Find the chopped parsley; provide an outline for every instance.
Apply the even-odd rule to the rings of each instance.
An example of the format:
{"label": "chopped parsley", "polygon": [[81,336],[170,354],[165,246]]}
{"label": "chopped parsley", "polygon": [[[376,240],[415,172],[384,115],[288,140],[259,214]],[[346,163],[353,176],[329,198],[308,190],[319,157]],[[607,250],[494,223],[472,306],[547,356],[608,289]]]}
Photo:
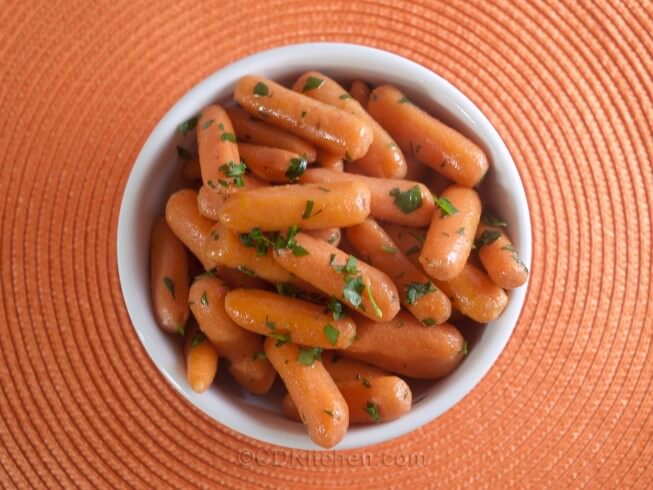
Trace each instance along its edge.
{"label": "chopped parsley", "polygon": [[207,339],[206,335],[202,332],[198,331],[193,337],[191,341],[191,347],[195,347],[201,344]]}
{"label": "chopped parsley", "polygon": [[425,318],[427,319],[422,320],[422,324],[423,324],[427,326],[433,326],[436,324],[435,320],[434,320],[430,318]]}
{"label": "chopped parsley", "polygon": [[308,219],[321,213],[323,211],[321,210],[320,210],[315,213],[313,213],[314,201],[310,200],[307,200],[305,210],[302,216],[302,219]]}
{"label": "chopped parsley", "polygon": [[232,161],[230,161],[226,164],[224,164],[219,167],[219,171],[223,173],[226,176],[232,178],[231,182],[224,181],[220,180],[220,184],[224,187],[226,187],[231,184],[235,185],[235,186],[240,188],[244,186],[243,175],[246,173],[247,167],[246,163],[242,160],[240,164],[236,164]]}
{"label": "chopped parsley", "polygon": [[308,163],[306,158],[302,156],[303,157],[297,158],[292,158],[286,171],[284,175],[288,178],[289,182],[294,182],[298,180],[307,168]]}
{"label": "chopped parsley", "polygon": [[405,214],[409,214],[422,206],[422,197],[420,189],[418,185],[415,185],[405,192],[401,192],[398,187],[390,190],[389,195],[393,196],[395,205]]}
{"label": "chopped parsley", "polygon": [[450,200],[445,197],[437,198],[436,197],[435,202],[441,211],[441,217],[454,215],[458,212],[457,208],[452,204]]}
{"label": "chopped parsley", "polygon": [[269,94],[269,89],[267,85],[260,81],[254,86],[253,90],[253,94],[257,96],[268,96]]}
{"label": "chopped parsley", "polygon": [[322,411],[330,417],[333,418],[334,416],[332,412],[332,411],[325,409]]}
{"label": "chopped parsley", "polygon": [[458,235],[463,236],[465,235],[465,229],[466,228],[463,227],[459,228],[456,232]]}
{"label": "chopped parsley", "polygon": [[226,132],[222,134],[220,138],[221,141],[228,141],[234,143],[238,142],[237,141],[236,136],[232,133],[230,133]]}
{"label": "chopped parsley", "polygon": [[202,126],[203,129],[206,129],[211,126],[211,124],[215,121],[212,119],[208,119],[210,120],[205,121],[203,125]]}
{"label": "chopped parsley", "polygon": [[322,79],[310,76],[311,77],[308,77],[302,89],[302,92],[306,93],[305,92],[316,89],[322,86],[324,82],[324,80]]}
{"label": "chopped parsley", "polygon": [[362,382],[363,386],[369,389],[373,386],[367,378],[362,378]]}
{"label": "chopped parsley", "polygon": [[379,424],[381,420],[379,412],[379,408],[377,404],[370,402],[368,402],[365,407],[365,409],[366,413],[370,416],[373,421]]}
{"label": "chopped parsley", "polygon": [[352,96],[348,93],[344,93],[339,96],[339,99],[343,100],[352,99]]}
{"label": "chopped parsley", "polygon": [[398,251],[397,248],[391,246],[383,245],[381,246],[382,251],[391,255],[395,255],[397,252]]}
{"label": "chopped parsley", "polygon": [[200,302],[203,306],[208,306],[208,301],[206,292],[205,290],[202,294]]}
{"label": "chopped parsley", "polygon": [[316,360],[320,360],[321,356],[322,349],[318,347],[307,348],[305,347],[299,349],[297,360],[298,362],[307,366],[311,366]]}
{"label": "chopped parsley", "polygon": [[467,340],[465,340],[462,345],[460,353],[461,352],[465,357],[468,353],[468,344]]}
{"label": "chopped parsley", "polygon": [[490,245],[501,237],[501,232],[497,230],[484,230],[480,237],[474,241],[475,248],[479,248],[486,245]]}
{"label": "chopped parsley", "polygon": [[413,305],[421,298],[427,294],[436,290],[431,281],[426,281],[425,283],[421,283],[413,282],[408,285],[406,289],[406,301],[408,305]]}
{"label": "chopped parsley", "polygon": [[339,337],[340,333],[339,330],[332,325],[327,323],[324,327],[324,333],[327,339],[331,345],[335,346]]}
{"label": "chopped parsley", "polygon": [[256,248],[256,252],[257,256],[263,256],[267,254],[270,243],[270,240],[261,232],[260,228],[256,227],[251,230],[250,234],[241,234],[240,237],[241,242],[247,247]]}
{"label": "chopped parsley", "polygon": [[400,104],[410,103],[410,101],[405,95],[398,100],[399,105]]}
{"label": "chopped parsley", "polygon": [[342,303],[341,303],[334,297],[330,297],[327,307],[327,311],[331,312],[334,320],[339,320],[345,316]]}
{"label": "chopped parsley", "polygon": [[169,291],[174,300],[175,298],[175,288],[174,281],[170,278],[166,276],[162,279],[166,287]]}
{"label": "chopped parsley", "polygon": [[343,291],[343,295],[346,300],[353,306],[357,308],[361,307],[362,301],[362,293],[365,288],[365,286],[362,280],[361,276],[356,276],[345,280],[345,285]]}
{"label": "chopped parsley", "polygon": [[291,338],[289,333],[282,334],[276,333],[271,333],[270,336],[276,340],[275,345],[277,347],[290,342]]}
{"label": "chopped parsley", "polygon": [[195,128],[200,117],[196,116],[195,116],[178,125],[177,129],[182,135],[186,136],[188,132],[189,132]]}
{"label": "chopped parsley", "polygon": [[327,193],[331,192],[331,190],[327,188],[319,186],[318,185],[318,189],[322,191],[322,192],[326,192]]}
{"label": "chopped parsley", "polygon": [[190,151],[183,147],[179,146],[176,147],[178,156],[183,159],[188,160],[192,160],[193,158],[192,153],[191,155]]}
{"label": "chopped parsley", "polygon": [[383,316],[382,312],[375,300],[372,293],[370,288],[366,287],[367,296],[370,301],[374,310],[375,314],[378,318],[382,318]]}
{"label": "chopped parsley", "polygon": [[301,114],[301,118],[304,118],[306,116],[307,112],[308,111],[302,111]]}
{"label": "chopped parsley", "polygon": [[176,328],[176,332],[183,337],[185,334],[185,326],[181,324],[178,324]]}

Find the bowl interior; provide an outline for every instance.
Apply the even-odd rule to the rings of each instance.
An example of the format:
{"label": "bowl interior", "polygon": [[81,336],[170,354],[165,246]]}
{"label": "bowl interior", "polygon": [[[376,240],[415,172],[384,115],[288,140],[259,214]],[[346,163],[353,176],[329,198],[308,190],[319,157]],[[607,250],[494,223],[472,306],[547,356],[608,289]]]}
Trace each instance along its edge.
{"label": "bowl interior", "polygon": [[[493,165],[481,188],[482,197],[510,224],[508,231],[524,262],[530,269],[531,259],[531,230],[527,202],[519,175],[506,147],[487,119],[465,96],[443,79],[420,65],[393,54],[362,46],[326,43],[289,46],[266,51],[241,60],[217,72],[195,87],[168,112],[153,131],[138,157],[128,180],[120,211],[117,248],[120,279],[126,306],[135,329],[146,350],[168,381],[192,403],[219,422],[250,437],[282,446],[304,449],[318,449],[307,437],[302,425],[288,420],[281,413],[282,384],[278,379],[271,393],[263,397],[253,396],[241,389],[221,369],[214,387],[203,394],[193,393],[186,380],[179,338],[162,332],[156,324],[151,305],[149,279],[149,234],[154,219],[163,213],[166,199],[172,191],[181,186],[181,163],[176,154],[176,145],[194,146],[194,133],[183,136],[176,131],[177,125],[198,113],[203,107],[213,102],[230,100],[235,84],[242,75],[257,73],[282,82],[291,82],[304,71],[316,69],[347,85],[354,78],[364,79],[375,85],[389,83],[398,86],[412,101],[469,137],[487,151]],[[509,304],[501,317],[486,326],[466,325],[461,328],[470,346],[469,355],[455,372],[440,381],[410,381],[415,403],[411,412],[399,420],[381,425],[352,427],[337,449],[353,448],[377,443],[409,432],[437,417],[465,396],[488,370],[502,351],[516,323],[524,301],[527,285],[509,292]]]}

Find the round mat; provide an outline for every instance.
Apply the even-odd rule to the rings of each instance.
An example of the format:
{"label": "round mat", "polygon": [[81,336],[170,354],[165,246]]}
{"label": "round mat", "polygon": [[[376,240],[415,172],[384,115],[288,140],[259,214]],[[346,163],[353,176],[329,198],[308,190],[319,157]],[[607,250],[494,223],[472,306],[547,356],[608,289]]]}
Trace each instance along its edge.
{"label": "round mat", "polygon": [[[0,14],[0,153],[1,285],[0,322],[0,481],[7,488],[245,487],[282,488],[332,487],[338,484],[368,488],[413,487],[597,486],[650,488],[653,484],[653,345],[652,236],[653,206],[653,79],[653,7],[650,1],[599,2],[369,1],[239,0],[158,2],[61,0],[4,4]],[[522,176],[532,212],[534,250],[531,285],[522,317],[503,355],[478,387],[453,409],[419,431],[376,447],[343,453],[286,451],[248,439],[213,422],[181,398],[150,361],[134,332],[123,304],[116,266],[116,229],[120,199],[133,161],[156,122],[182,94],[213,71],[241,57],[273,46],[314,40],[333,40],[377,46],[418,61],[454,83],[486,113],[507,143]]]}

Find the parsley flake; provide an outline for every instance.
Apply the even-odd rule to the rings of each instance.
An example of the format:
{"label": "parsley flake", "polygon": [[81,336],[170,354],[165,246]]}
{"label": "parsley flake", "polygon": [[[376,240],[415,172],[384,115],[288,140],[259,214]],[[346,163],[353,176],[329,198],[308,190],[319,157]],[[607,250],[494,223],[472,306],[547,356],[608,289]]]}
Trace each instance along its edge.
{"label": "parsley flake", "polygon": [[441,211],[441,217],[450,216],[455,214],[458,212],[457,208],[453,205],[449,199],[445,197],[435,199],[436,204],[437,204]]}
{"label": "parsley flake", "polygon": [[174,281],[170,278],[166,276],[162,279],[166,287],[169,291],[173,298],[174,300],[175,296],[175,288]]}
{"label": "parsley flake", "polygon": [[501,237],[501,232],[497,230],[484,230],[478,239],[475,240],[474,244],[476,248],[479,248],[486,245],[490,245]]}
{"label": "parsley flake", "polygon": [[298,354],[296,361],[307,366],[312,366],[315,361],[321,359],[321,355],[322,349],[318,347],[311,348],[300,348]]}
{"label": "parsley flake", "polygon": [[282,334],[276,333],[271,333],[270,336],[276,340],[275,345],[277,347],[290,342],[291,338],[289,333]]}
{"label": "parsley flake", "polygon": [[332,325],[327,323],[324,327],[324,333],[327,339],[331,345],[335,346],[339,337],[340,333],[339,330]]}
{"label": "parsley flake", "polygon": [[322,79],[310,76],[311,77],[308,77],[302,89],[302,92],[306,93],[305,92],[316,89],[320,87],[324,84],[324,80]]}
{"label": "parsley flake", "polygon": [[192,153],[191,155],[190,151],[183,147],[179,146],[176,147],[178,156],[183,159],[188,160],[192,160],[193,158]]}
{"label": "parsley flake", "polygon": [[411,282],[406,289],[406,301],[408,305],[413,305],[421,298],[427,294],[436,290],[432,283],[428,281],[424,283]]}
{"label": "parsley flake", "polygon": [[370,416],[373,421],[379,424],[381,420],[379,412],[379,408],[377,404],[370,402],[368,402],[365,407],[365,409],[366,413]]}
{"label": "parsley flake", "polygon": [[382,251],[391,255],[395,255],[397,252],[398,251],[397,248],[391,246],[383,245],[381,246]]}
{"label": "parsley flake", "polygon": [[193,337],[191,341],[191,347],[196,347],[201,344],[207,339],[206,335],[202,332],[198,331]]}
{"label": "parsley flake", "polygon": [[260,82],[257,82],[253,89],[253,94],[256,96],[268,96],[269,94],[269,89],[267,85],[262,82],[258,81]]}
{"label": "parsley flake", "polygon": [[177,129],[182,135],[186,136],[188,132],[189,132],[195,128],[200,117],[196,116],[195,116],[178,125]]}
{"label": "parsley flake", "polygon": [[298,180],[303,174],[307,168],[308,163],[306,158],[302,157],[298,158],[292,158],[286,171],[284,175],[288,178],[289,182],[294,182]]}
{"label": "parsley flake", "polygon": [[220,138],[221,141],[228,141],[234,143],[238,142],[237,141],[236,136],[232,133],[230,133],[226,132],[222,134]]}
{"label": "parsley flake", "polygon": [[405,214],[409,214],[422,206],[422,197],[420,189],[418,185],[415,185],[405,192],[401,192],[398,187],[390,190],[389,195],[393,196],[395,205]]}

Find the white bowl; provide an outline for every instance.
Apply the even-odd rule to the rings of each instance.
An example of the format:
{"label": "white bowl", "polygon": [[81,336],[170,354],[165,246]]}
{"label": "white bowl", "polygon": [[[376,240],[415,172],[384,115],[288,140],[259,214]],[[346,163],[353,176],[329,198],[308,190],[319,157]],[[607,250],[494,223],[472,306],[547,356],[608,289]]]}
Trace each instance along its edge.
{"label": "white bowl", "polygon": [[[491,160],[491,169],[483,184],[484,197],[510,224],[508,231],[524,262],[530,269],[531,255],[531,228],[528,206],[518,171],[501,137],[480,110],[454,86],[425,67],[395,54],[363,46],[333,43],[312,43],[286,46],[258,53],[219,70],[193,88],[165,115],[152,132],[137,158],[127,183],[120,210],[117,239],[118,270],[125,303],[136,332],[153,361],[170,383],[194,405],[221,424],[253,438],[281,446],[302,449],[319,449],[309,439],[302,425],[288,420],[281,414],[280,403],[283,391],[279,381],[269,395],[258,397],[245,393],[221,371],[213,388],[202,394],[194,394],[186,380],[179,336],[166,334],[157,326],[151,305],[148,262],[150,230],[155,217],[162,215],[166,199],[180,183],[180,165],[176,153],[176,145],[183,143],[188,147],[193,138],[191,133],[184,139],[176,129],[178,124],[195,115],[212,102],[231,99],[236,81],[246,74],[259,74],[288,83],[304,71],[314,68],[344,82],[358,77],[374,84],[390,83],[399,87],[417,104],[468,136],[486,150]],[[464,331],[470,345],[469,354],[457,370],[442,380],[412,383],[415,404],[411,411],[399,420],[383,424],[351,427],[336,449],[348,449],[379,443],[408,433],[433,420],[461,400],[483,377],[501,353],[516,325],[527,292],[524,286],[509,292],[509,305],[498,319],[484,327],[476,327],[476,332]]]}

